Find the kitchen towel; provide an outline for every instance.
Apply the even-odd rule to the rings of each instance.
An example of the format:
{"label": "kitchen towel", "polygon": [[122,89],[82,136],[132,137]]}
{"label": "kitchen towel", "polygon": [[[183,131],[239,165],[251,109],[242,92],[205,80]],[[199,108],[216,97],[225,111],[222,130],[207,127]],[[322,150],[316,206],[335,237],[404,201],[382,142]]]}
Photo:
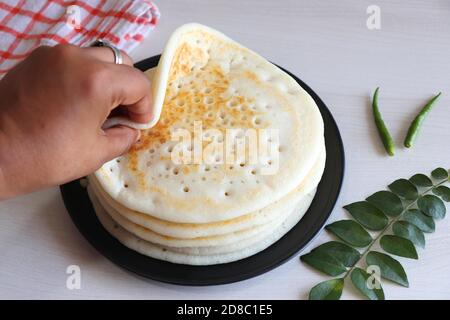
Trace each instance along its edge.
{"label": "kitchen towel", "polygon": [[87,46],[97,39],[106,39],[122,50],[128,53],[138,45],[150,31],[154,29],[160,16],[159,10],[152,1],[144,0],[35,0],[31,1],[25,0],[2,0],[0,4],[0,78],[18,63],[25,58],[37,47],[43,45],[54,45],[62,43],[69,43],[79,46]]}

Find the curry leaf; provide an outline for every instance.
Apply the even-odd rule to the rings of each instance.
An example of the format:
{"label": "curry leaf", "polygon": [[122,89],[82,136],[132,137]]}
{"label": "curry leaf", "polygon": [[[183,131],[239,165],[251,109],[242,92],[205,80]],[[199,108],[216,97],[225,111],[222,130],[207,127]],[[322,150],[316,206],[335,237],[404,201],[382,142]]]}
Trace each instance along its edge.
{"label": "curry leaf", "polygon": [[371,230],[380,230],[384,228],[388,223],[388,219],[381,210],[369,202],[365,201],[359,201],[361,202],[356,202],[343,207],[360,223],[360,224],[367,228]]}
{"label": "curry leaf", "polygon": [[404,179],[398,179],[392,183],[388,186],[390,190],[399,196],[408,200],[413,200],[417,199],[418,195],[418,192],[417,187],[408,180]]}
{"label": "curry leaf", "polygon": [[402,266],[398,261],[386,254],[375,251],[370,251],[366,256],[366,261],[368,265],[374,265],[379,267],[381,272],[381,276],[386,279],[392,281],[406,287],[410,286],[408,281],[407,276]]}
{"label": "curry leaf", "polygon": [[441,167],[434,169],[431,173],[432,177],[439,180],[447,179],[449,175],[447,170]]}
{"label": "curry leaf", "polygon": [[446,209],[445,205],[441,199],[434,195],[425,195],[418,199],[417,204],[420,210],[425,214],[435,219],[442,219],[444,218],[446,213]]}
{"label": "curry leaf", "polygon": [[370,244],[372,240],[372,238],[368,232],[356,222],[352,220],[340,220],[326,226],[325,229],[331,232],[344,241],[349,244],[356,247],[364,247]]}
{"label": "curry leaf", "polygon": [[433,186],[433,183],[429,177],[423,174],[417,174],[415,175],[414,175],[409,179],[410,181],[411,182],[418,187],[429,187]]}
{"label": "curry leaf", "polygon": [[414,259],[418,259],[418,255],[413,243],[409,240],[398,236],[392,235],[383,235],[380,240],[380,245],[382,249],[389,253],[399,256]]}
{"label": "curry leaf", "polygon": [[359,260],[361,256],[359,252],[355,249],[343,243],[335,241],[331,241],[321,245],[311,251],[320,252],[331,256],[343,265],[347,267],[351,267]]}
{"label": "curry leaf", "polygon": [[409,222],[417,227],[422,231],[427,233],[431,233],[435,231],[435,224],[434,219],[422,213],[420,210],[416,209],[408,209],[404,214],[402,218],[406,221]]}
{"label": "curry leaf", "polygon": [[373,277],[373,281],[376,283],[367,283],[371,280],[371,275],[367,273],[367,272],[360,268],[355,268],[351,274],[351,279],[354,286],[364,295],[371,300],[383,300],[385,299],[383,290],[380,284],[377,279]]}
{"label": "curry leaf", "polygon": [[336,259],[331,256],[320,251],[311,251],[311,252],[300,257],[301,260],[309,265],[314,268],[331,276],[335,276],[339,275],[343,273],[347,270],[345,266]]}
{"label": "curry leaf", "polygon": [[432,190],[434,194],[442,198],[442,200],[447,201],[445,202],[450,202],[450,188],[446,186],[438,186]]}
{"label": "curry leaf", "polygon": [[393,224],[392,229],[394,234],[398,236],[409,240],[416,245],[422,248],[426,247],[425,246],[425,238],[423,232],[417,227],[413,224],[410,223],[406,221],[398,221]]}
{"label": "curry leaf", "polygon": [[377,207],[386,214],[390,216],[397,216],[402,213],[403,209],[403,204],[401,200],[398,196],[391,192],[387,191],[379,191],[369,196],[366,200],[371,203]]}
{"label": "curry leaf", "polygon": [[318,284],[312,288],[309,294],[309,300],[338,300],[341,296],[344,285],[344,281],[341,277],[340,279],[334,279],[322,282]]}

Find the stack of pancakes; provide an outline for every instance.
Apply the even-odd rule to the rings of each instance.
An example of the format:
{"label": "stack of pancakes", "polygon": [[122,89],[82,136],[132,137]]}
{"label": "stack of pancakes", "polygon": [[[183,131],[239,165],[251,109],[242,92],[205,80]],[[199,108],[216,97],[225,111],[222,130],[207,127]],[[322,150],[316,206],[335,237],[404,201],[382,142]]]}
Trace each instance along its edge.
{"label": "stack of pancakes", "polygon": [[195,265],[220,264],[242,259],[263,250],[278,240],[297,223],[308,209],[324,170],[325,154],[322,117],[314,101],[291,77],[260,56],[214,30],[197,24],[188,24],[177,29],[171,37],[156,69],[146,72],[152,80],[155,112],[159,119],[156,125],[141,132],[141,139],[128,153],[103,165],[97,172],[89,177],[88,191],[99,219],[106,229],[124,245],[145,255],[170,262]]}

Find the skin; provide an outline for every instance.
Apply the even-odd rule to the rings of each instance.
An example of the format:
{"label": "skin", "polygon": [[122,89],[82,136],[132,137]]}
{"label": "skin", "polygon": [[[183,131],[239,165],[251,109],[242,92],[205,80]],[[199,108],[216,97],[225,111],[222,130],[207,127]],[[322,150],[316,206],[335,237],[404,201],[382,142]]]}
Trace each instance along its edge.
{"label": "skin", "polygon": [[132,67],[132,60],[124,53],[124,65],[115,65],[112,51],[108,48],[80,48],[69,45],[60,45],[55,47],[40,47],[8,73],[0,82],[0,199],[5,199],[67,182],[93,172],[106,162],[126,152],[139,138],[139,131],[122,125],[104,131],[101,126],[111,113],[125,114],[133,121],[143,123],[150,121],[152,114],[152,109],[149,80],[142,72]]}

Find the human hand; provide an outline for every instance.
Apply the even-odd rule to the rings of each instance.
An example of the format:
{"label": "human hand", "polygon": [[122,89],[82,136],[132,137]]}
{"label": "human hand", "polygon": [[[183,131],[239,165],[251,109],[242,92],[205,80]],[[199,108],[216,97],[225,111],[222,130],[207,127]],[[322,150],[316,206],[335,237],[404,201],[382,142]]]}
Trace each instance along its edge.
{"label": "human hand", "polygon": [[54,47],[40,47],[8,73],[0,82],[0,200],[43,188],[63,183],[86,175],[96,170],[104,163],[126,152],[139,139],[139,131],[125,126],[119,126],[103,130],[102,125],[111,112],[126,114],[132,121],[145,123],[150,121],[152,108],[149,81],[143,73],[132,67],[131,59],[124,54],[124,65],[114,65],[113,54],[109,48],[80,48],[69,45],[61,45]]}

